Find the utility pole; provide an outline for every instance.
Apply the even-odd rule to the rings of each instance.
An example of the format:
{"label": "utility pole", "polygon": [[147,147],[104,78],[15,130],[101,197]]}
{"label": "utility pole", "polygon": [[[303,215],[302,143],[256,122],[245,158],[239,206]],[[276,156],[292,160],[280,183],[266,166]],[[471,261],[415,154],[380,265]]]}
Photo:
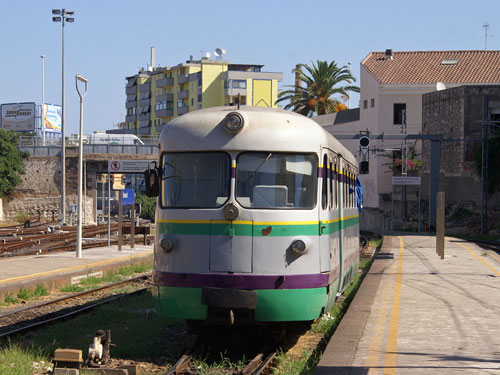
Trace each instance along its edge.
{"label": "utility pole", "polygon": [[483,95],[483,109],[482,138],[482,158],[481,179],[482,183],[481,198],[481,234],[488,234],[488,163],[488,150],[490,123],[486,122],[489,120],[488,106],[489,108],[489,99],[488,95]]}

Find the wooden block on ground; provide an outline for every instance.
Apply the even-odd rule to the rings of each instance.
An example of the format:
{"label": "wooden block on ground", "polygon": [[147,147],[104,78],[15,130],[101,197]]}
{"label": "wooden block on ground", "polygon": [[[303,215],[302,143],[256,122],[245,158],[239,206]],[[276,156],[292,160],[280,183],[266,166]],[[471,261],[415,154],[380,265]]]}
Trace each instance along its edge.
{"label": "wooden block on ground", "polygon": [[54,354],[54,358],[53,361],[56,362],[56,361],[61,362],[70,362],[81,363],[83,362],[82,351],[83,350],[69,349],[56,349]]}

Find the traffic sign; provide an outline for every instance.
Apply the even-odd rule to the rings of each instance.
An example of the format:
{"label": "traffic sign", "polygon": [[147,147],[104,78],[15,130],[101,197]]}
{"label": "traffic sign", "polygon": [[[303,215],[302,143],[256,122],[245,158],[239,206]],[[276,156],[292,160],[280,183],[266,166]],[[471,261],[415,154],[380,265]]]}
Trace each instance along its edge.
{"label": "traffic sign", "polygon": [[126,205],[134,205],[134,189],[124,189],[122,192],[123,196],[122,197],[122,203]]}
{"label": "traffic sign", "polygon": [[108,160],[108,173],[143,173],[150,167],[153,162],[152,160]]}
{"label": "traffic sign", "polygon": [[421,185],[421,177],[393,176],[392,179],[392,184],[395,185]]}

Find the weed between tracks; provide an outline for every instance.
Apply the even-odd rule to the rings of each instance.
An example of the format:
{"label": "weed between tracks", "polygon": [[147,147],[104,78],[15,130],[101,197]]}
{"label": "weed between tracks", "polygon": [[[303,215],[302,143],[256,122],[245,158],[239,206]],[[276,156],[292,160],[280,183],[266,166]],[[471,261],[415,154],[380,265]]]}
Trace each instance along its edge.
{"label": "weed between tracks", "polygon": [[81,280],[79,284],[73,285],[66,285],[59,290],[62,292],[80,292],[95,288],[103,284],[108,284],[118,282],[135,275],[152,271],[152,262],[142,262],[141,263],[133,264],[128,266],[120,267],[117,271],[111,270],[105,273],[102,278],[94,277],[88,277]]}
{"label": "weed between tracks", "polygon": [[43,296],[47,296],[49,293],[45,287],[41,285],[37,285],[34,290],[28,290],[24,288],[20,289],[16,296],[9,294],[6,295],[3,302],[0,305],[1,306],[7,306],[11,304],[19,303],[23,301],[26,301],[42,297]]}

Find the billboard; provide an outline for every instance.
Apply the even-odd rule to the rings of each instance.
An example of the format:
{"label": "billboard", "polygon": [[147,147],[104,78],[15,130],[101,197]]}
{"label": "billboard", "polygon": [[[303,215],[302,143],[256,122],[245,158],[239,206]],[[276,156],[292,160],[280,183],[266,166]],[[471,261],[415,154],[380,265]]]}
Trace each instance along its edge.
{"label": "billboard", "polygon": [[61,129],[62,107],[57,105],[48,104],[44,104],[44,108],[45,118],[44,118],[42,131],[53,133],[61,133]]}
{"label": "billboard", "polygon": [[35,102],[28,102],[24,103],[17,103],[1,104],[1,127],[5,130],[11,130],[17,132],[30,132],[35,130]]}

